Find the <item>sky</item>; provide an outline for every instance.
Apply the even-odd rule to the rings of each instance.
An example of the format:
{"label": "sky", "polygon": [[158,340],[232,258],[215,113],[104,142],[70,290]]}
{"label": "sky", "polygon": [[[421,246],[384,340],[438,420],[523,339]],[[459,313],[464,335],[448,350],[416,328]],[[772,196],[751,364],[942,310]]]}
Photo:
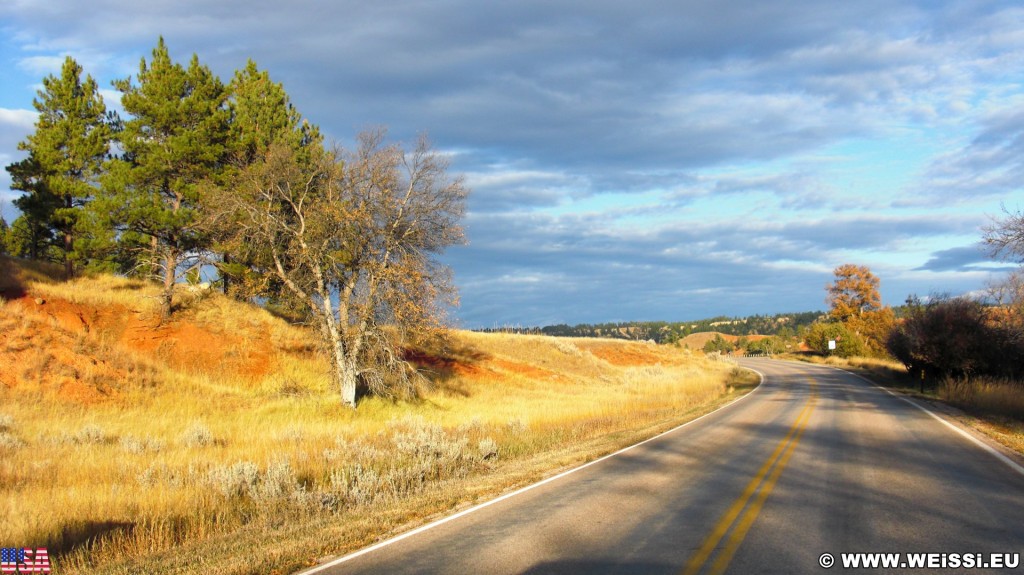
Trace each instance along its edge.
{"label": "sky", "polygon": [[[411,143],[425,132],[471,189],[464,224],[468,244],[449,249],[441,258],[452,269],[462,304],[451,313],[454,325],[471,328],[633,321],[679,321],[825,309],[825,287],[840,264],[866,265],[880,278],[883,303],[898,306],[910,295],[977,293],[1012,265],[991,259],[980,245],[984,225],[1024,207],[1024,9],[1015,1],[794,0],[786,2],[703,0],[350,1],[180,0],[118,1],[5,0],[0,9],[0,165],[24,158],[16,145],[33,131],[35,93],[70,54],[99,82],[109,108],[119,107],[111,81],[133,76],[162,35],[174,59],[185,64],[195,54],[226,82],[251,58],[287,90],[298,110],[332,140],[349,145],[359,131],[384,125],[393,141]],[[8,173],[0,173],[0,206],[8,223],[16,216]]]}

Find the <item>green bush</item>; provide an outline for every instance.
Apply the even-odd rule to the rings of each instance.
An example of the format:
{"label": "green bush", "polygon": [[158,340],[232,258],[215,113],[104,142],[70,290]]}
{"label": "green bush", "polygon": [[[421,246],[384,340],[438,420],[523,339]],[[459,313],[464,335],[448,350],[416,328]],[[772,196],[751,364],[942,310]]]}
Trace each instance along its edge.
{"label": "green bush", "polygon": [[[849,330],[844,324],[836,322],[818,322],[811,325],[805,336],[805,342],[810,349],[822,355],[835,355],[843,358],[868,355],[868,351],[863,339],[857,334]],[[830,341],[836,341],[836,349],[832,350],[829,346]]]}
{"label": "green bush", "polygon": [[716,334],[714,338],[706,343],[703,348],[704,353],[709,353],[718,352],[728,354],[735,350],[735,346],[731,343],[725,340],[720,334]]}

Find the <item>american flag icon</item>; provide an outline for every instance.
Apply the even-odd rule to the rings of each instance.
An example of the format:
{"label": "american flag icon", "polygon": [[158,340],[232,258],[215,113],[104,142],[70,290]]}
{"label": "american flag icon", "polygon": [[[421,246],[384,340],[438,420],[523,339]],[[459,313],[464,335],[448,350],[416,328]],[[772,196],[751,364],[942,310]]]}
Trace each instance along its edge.
{"label": "american flag icon", "polygon": [[0,574],[7,575],[37,573],[51,574],[51,568],[47,548],[41,548],[33,549],[29,548],[0,548]]}

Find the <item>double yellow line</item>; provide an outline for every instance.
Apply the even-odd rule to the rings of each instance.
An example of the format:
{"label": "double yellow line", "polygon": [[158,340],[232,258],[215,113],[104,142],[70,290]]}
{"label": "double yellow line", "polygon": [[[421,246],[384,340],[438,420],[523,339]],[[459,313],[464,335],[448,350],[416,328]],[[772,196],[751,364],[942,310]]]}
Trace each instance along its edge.
{"label": "double yellow line", "polygon": [[811,378],[810,383],[810,397],[787,434],[779,443],[741,494],[720,519],[695,555],[691,558],[682,575],[695,575],[703,569],[725,536],[730,534],[711,566],[709,573],[715,575],[724,573],[771,492],[800,440],[816,404],[817,396],[817,382]]}

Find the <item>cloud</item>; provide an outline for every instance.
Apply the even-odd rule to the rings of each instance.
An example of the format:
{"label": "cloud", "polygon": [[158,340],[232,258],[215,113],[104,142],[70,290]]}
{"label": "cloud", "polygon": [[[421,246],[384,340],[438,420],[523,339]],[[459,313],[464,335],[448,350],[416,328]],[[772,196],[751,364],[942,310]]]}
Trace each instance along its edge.
{"label": "cloud", "polygon": [[[20,130],[26,134],[31,132],[38,116],[37,112],[32,110],[0,108],[0,126],[2,126],[5,134],[10,133],[12,134]],[[1,142],[5,147],[9,142]]]}
{"label": "cloud", "polygon": [[1004,197],[1024,188],[1024,113],[1016,107],[996,111],[984,119],[982,128],[969,144],[939,157],[929,166],[923,181],[921,195],[933,199],[937,193],[949,200],[958,201],[975,200],[986,197]]}
{"label": "cloud", "polygon": [[[464,301],[459,315],[470,325],[703,317],[821,307],[832,268],[856,256],[886,272],[896,289],[927,292],[927,282],[942,281],[958,286],[977,279],[982,265],[963,248],[937,249],[966,244],[999,201],[1019,196],[1024,180],[1024,93],[1014,72],[1024,64],[1024,10],[1012,2],[973,3],[872,0],[832,4],[803,0],[782,3],[699,0],[474,2],[469,0],[354,2],[228,0],[221,2],[96,0],[86,12],[69,1],[11,1],[1,6],[8,74],[25,73],[4,83],[21,90],[27,107],[38,79],[70,53],[104,86],[108,109],[118,107],[109,81],[133,75],[162,34],[176,60],[185,61],[194,53],[226,81],[250,57],[286,87],[299,111],[343,144],[364,127],[386,125],[395,139],[407,141],[426,131],[472,188],[465,224],[470,244],[447,253]],[[35,118],[27,110],[0,110],[0,159],[10,163]]]}
{"label": "cloud", "polygon": [[991,258],[987,247],[983,244],[975,244],[969,246],[965,246],[934,252],[929,260],[923,266],[914,269],[918,271],[949,272],[953,271],[964,272],[978,272],[1009,271],[1016,267],[994,263]]}
{"label": "cloud", "polygon": [[[711,221],[683,221],[650,229],[620,228],[609,213],[557,216],[541,214],[475,214],[466,221],[471,244],[451,251],[444,259],[456,269],[464,303],[459,315],[468,327],[488,327],[492,323],[526,323],[532,325],[638,319],[694,319],[719,315],[742,315],[775,311],[820,309],[824,304],[824,286],[850,250],[885,252],[910,239],[925,242],[950,230],[969,227],[968,221],[922,217],[855,217],[779,223],[768,219],[739,222],[729,217]],[[894,282],[898,303],[906,294],[906,282]]]}
{"label": "cloud", "polygon": [[[0,166],[6,166],[23,158],[25,154],[17,150],[17,146],[26,136],[32,132],[38,114],[32,110],[0,108]],[[11,202],[22,194],[10,190],[11,180],[9,173],[3,169],[0,173],[0,217],[4,217],[9,223],[14,219],[15,211]]]}

